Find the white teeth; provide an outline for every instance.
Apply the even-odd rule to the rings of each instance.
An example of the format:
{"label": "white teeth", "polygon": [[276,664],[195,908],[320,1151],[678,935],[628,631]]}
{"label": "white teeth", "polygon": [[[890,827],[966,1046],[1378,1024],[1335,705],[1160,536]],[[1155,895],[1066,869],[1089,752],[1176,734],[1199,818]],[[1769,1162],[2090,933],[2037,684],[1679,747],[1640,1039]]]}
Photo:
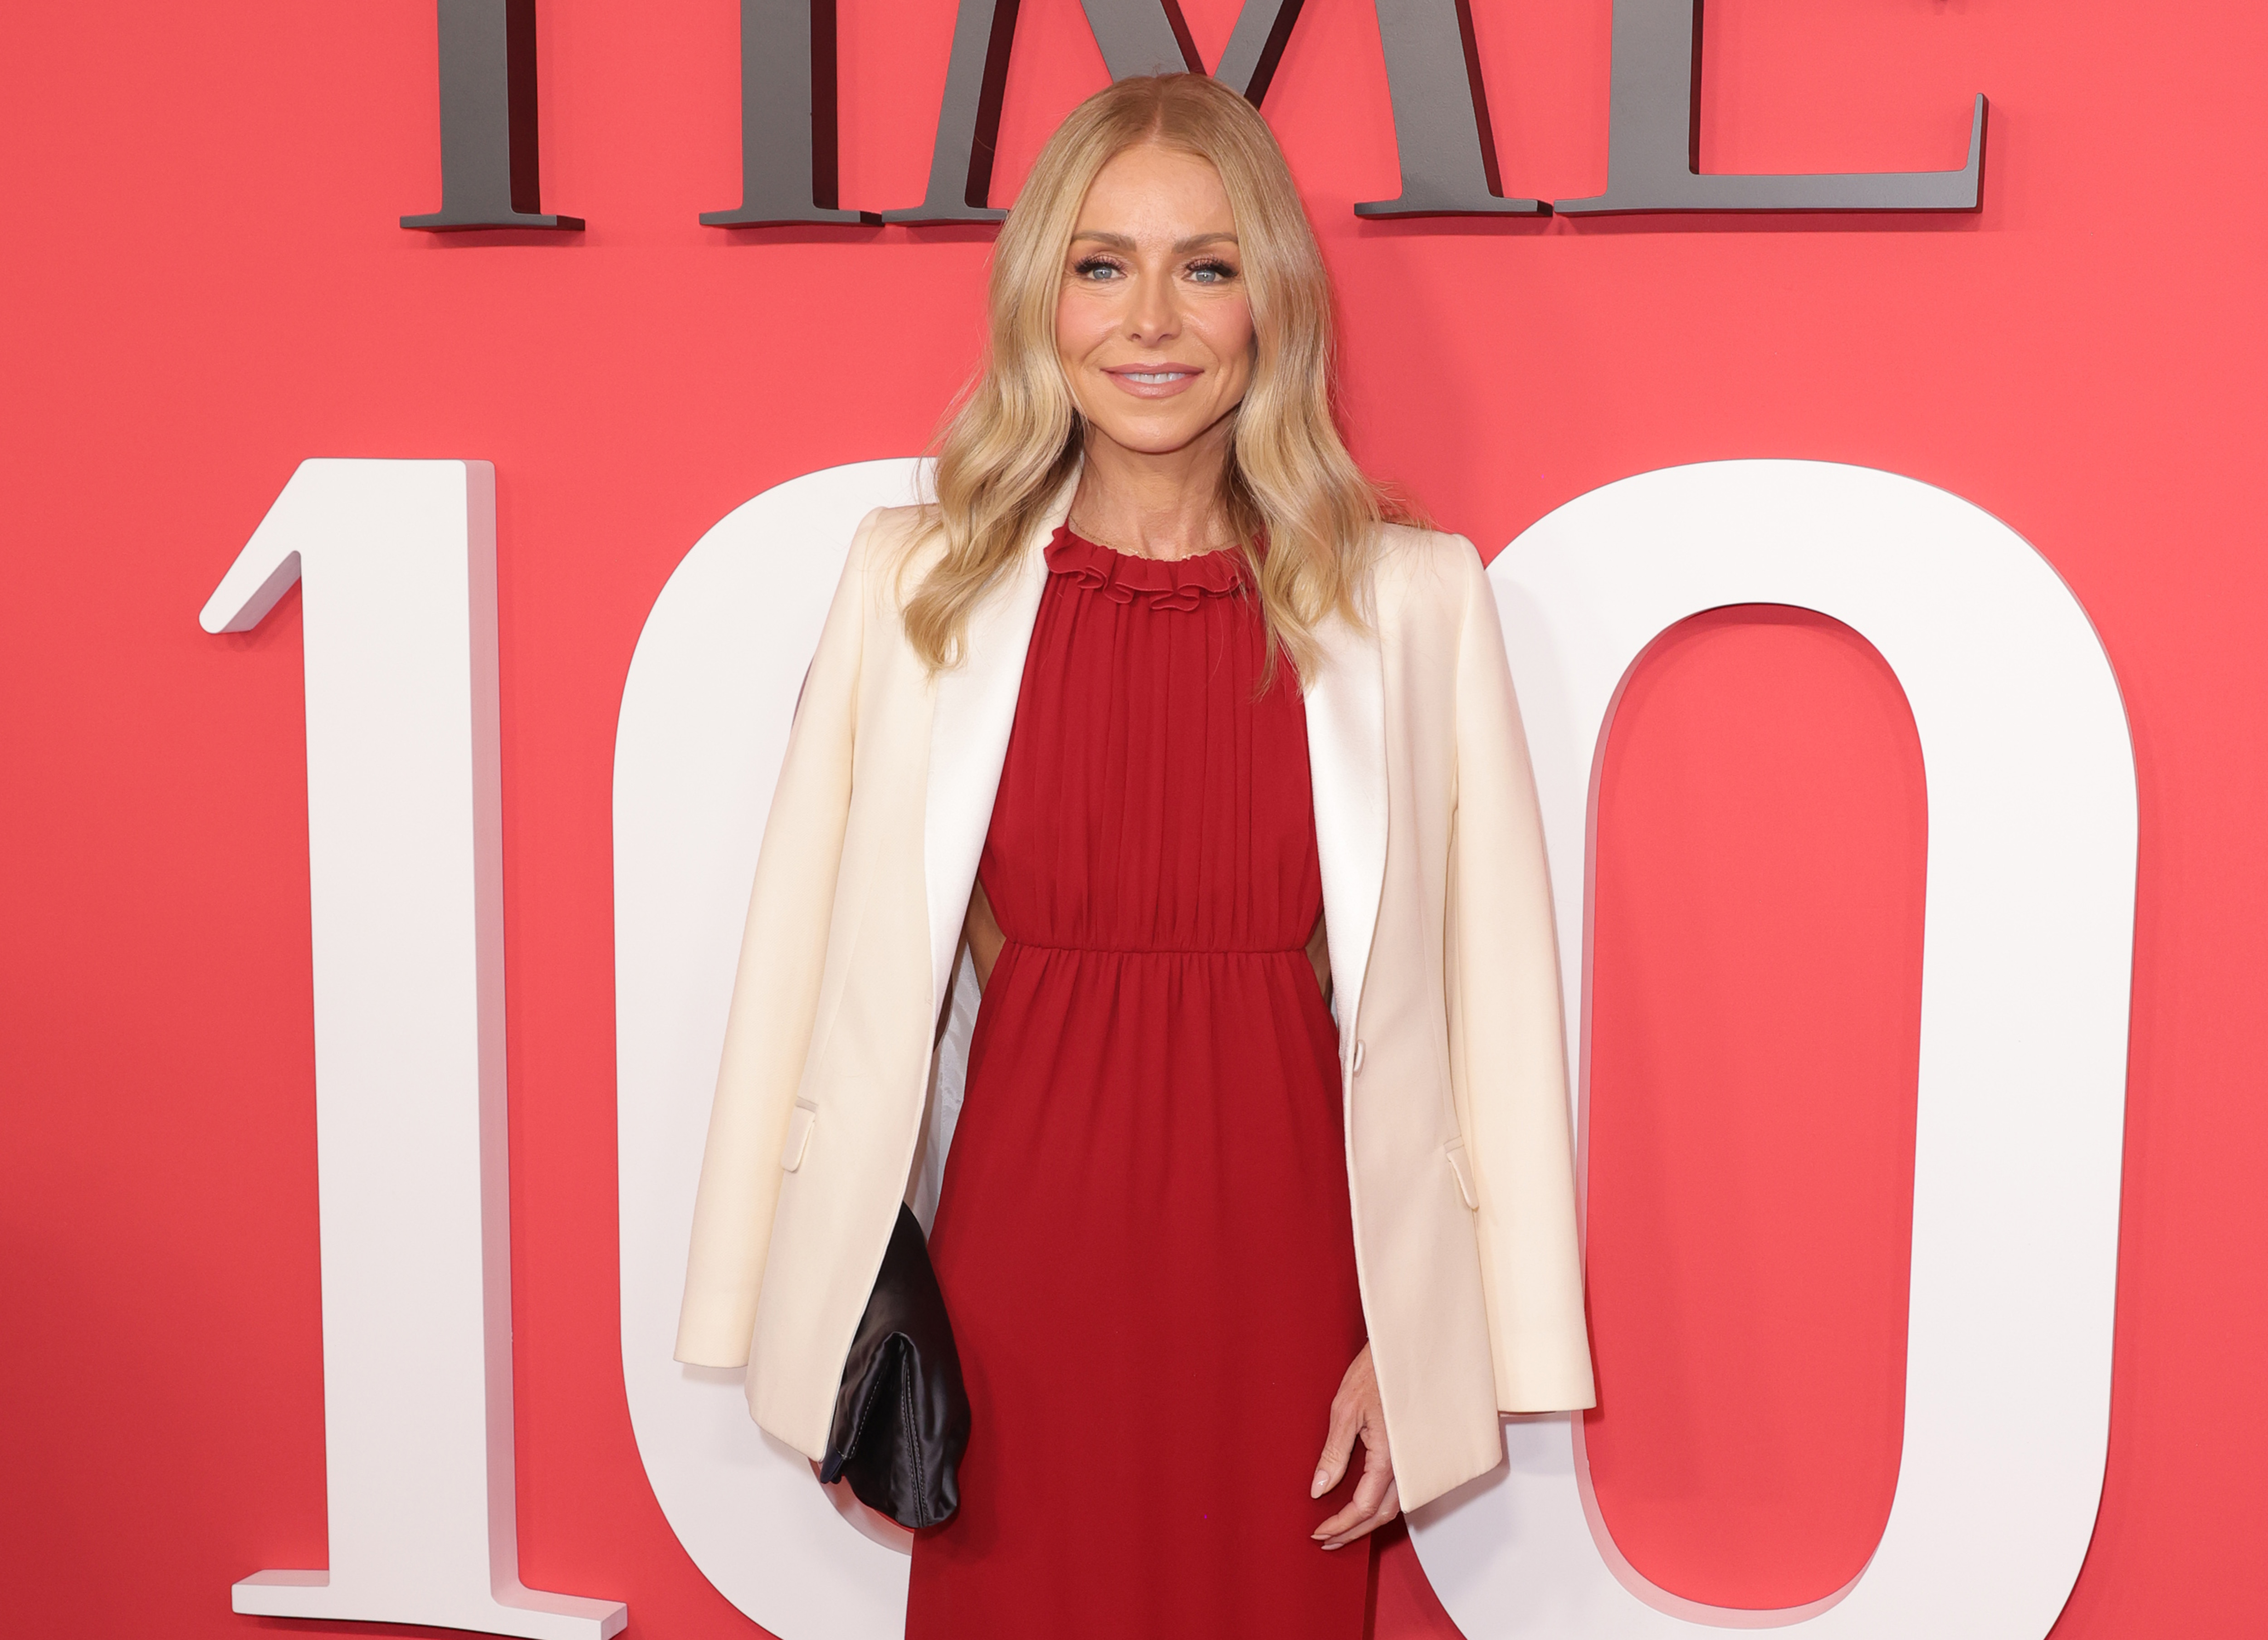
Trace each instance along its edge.
{"label": "white teeth", "polygon": [[1160,384],[1185,379],[1188,372],[1174,371],[1160,372],[1142,372],[1128,371],[1123,373],[1126,379],[1148,385]]}

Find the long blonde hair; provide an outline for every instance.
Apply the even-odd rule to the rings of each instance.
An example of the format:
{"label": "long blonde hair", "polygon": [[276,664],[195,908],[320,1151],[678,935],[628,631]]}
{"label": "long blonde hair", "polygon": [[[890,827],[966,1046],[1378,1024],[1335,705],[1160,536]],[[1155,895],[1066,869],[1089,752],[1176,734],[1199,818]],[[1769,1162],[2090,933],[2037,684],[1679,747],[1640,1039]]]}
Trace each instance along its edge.
{"label": "long blonde hair", "polygon": [[902,617],[910,644],[933,670],[958,663],[969,613],[1004,575],[1079,463],[1084,429],[1056,350],[1057,302],[1077,217],[1090,184],[1108,159],[1132,145],[1152,142],[1206,158],[1219,174],[1233,215],[1256,335],[1253,377],[1235,416],[1220,501],[1244,556],[1270,638],[1270,670],[1279,651],[1305,675],[1318,655],[1316,628],[1333,614],[1363,624],[1379,522],[1403,515],[1351,460],[1334,420],[1336,334],[1329,278],[1286,165],[1267,124],[1246,99],[1207,76],[1180,73],[1123,79],[1080,103],[1046,143],[1003,227],[990,265],[988,350],[983,371],[946,426],[939,445],[932,523],[944,536],[944,549],[906,605]]}

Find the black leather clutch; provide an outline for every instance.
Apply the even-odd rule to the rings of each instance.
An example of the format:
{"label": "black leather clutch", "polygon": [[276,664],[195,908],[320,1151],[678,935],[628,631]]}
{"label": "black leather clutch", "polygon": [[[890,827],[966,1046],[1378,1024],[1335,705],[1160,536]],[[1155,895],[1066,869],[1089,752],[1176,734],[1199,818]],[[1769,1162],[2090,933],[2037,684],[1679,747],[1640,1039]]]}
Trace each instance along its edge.
{"label": "black leather clutch", "polygon": [[969,1434],[970,1413],[948,1318],[918,1221],[902,1203],[877,1280],[848,1356],[820,1478],[829,1483],[847,1476],[855,1497],[910,1529],[935,1526],[948,1519],[958,1507],[957,1468]]}

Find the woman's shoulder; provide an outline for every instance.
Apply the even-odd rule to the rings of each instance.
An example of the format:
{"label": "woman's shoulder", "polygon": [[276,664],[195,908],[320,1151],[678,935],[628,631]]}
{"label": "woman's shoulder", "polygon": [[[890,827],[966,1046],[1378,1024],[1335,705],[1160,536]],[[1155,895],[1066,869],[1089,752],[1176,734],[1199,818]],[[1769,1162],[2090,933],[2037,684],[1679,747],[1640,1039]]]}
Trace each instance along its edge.
{"label": "woman's shoulder", "polygon": [[1485,572],[1475,545],[1465,536],[1428,527],[1389,522],[1379,525],[1373,570],[1374,595],[1381,617],[1422,618],[1427,613],[1460,610],[1485,581]]}
{"label": "woman's shoulder", "polygon": [[919,553],[939,533],[935,507],[923,504],[875,507],[861,519],[852,543],[852,554],[871,566],[900,562]]}
{"label": "woman's shoulder", "polygon": [[908,504],[874,508],[863,517],[853,536],[844,571],[846,577],[858,577],[864,584],[878,612],[895,616],[911,589],[917,585],[943,545],[943,536],[932,505]]}

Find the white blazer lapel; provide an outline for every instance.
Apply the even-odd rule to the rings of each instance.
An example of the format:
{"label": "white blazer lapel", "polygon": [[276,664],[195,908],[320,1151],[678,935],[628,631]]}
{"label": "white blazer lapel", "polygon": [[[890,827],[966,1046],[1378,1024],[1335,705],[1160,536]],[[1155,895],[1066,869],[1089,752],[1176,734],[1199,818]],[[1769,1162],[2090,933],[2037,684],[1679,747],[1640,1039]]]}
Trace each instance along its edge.
{"label": "white blazer lapel", "polygon": [[935,686],[924,826],[924,862],[934,988],[932,1017],[944,1004],[1005,759],[1034,622],[1047,578],[1043,546],[1066,518],[1078,476],[1075,471],[1027,541],[1006,577],[970,616],[961,664],[938,675]]}
{"label": "white blazer lapel", "polygon": [[1318,635],[1323,649],[1322,663],[1307,691],[1305,701],[1313,798],[1334,990],[1334,1010],[1341,1028],[1343,1063],[1355,1027],[1377,919],[1386,864],[1388,817],[1384,686],[1381,653],[1375,638],[1334,619]]}

